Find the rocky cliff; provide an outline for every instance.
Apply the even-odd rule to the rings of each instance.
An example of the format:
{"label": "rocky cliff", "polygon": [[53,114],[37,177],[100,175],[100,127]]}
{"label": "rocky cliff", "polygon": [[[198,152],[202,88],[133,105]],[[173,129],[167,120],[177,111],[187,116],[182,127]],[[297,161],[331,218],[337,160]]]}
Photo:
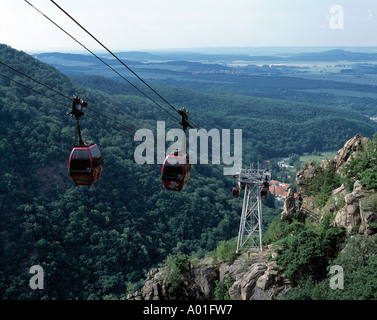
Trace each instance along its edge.
{"label": "rocky cliff", "polygon": [[[214,264],[209,260],[203,260],[201,266],[194,268],[182,275],[183,284],[181,288],[187,298],[195,300],[215,300],[215,289],[217,280],[223,283],[231,276],[232,284],[228,290],[230,300],[272,300],[279,299],[280,295],[289,289],[289,281],[283,276],[275,262],[269,261],[268,256],[274,253],[271,248],[261,253],[243,254],[236,259],[232,264]],[[141,289],[132,294],[128,295],[127,300],[166,300],[169,295],[168,288],[164,274],[167,270],[166,268],[159,268],[150,270],[147,281]]]}
{"label": "rocky cliff", "polygon": [[337,188],[331,191],[330,200],[322,207],[315,207],[315,196],[305,195],[304,189],[306,185],[310,184],[313,179],[318,173],[319,169],[331,168],[335,170],[337,174],[343,175],[341,169],[357,154],[365,151],[370,139],[356,135],[345,143],[344,147],[340,149],[334,159],[324,159],[318,168],[313,161],[305,164],[296,176],[296,182],[299,201],[299,209],[305,212],[316,215],[321,219],[327,214],[331,213],[335,215],[334,226],[343,226],[350,232],[356,232],[360,234],[368,235],[374,232],[369,225],[377,222],[377,212],[374,204],[377,200],[377,195],[375,190],[364,190],[359,181],[355,181],[352,192],[347,192],[343,184]]}
{"label": "rocky cliff", "polygon": [[300,171],[296,175],[296,182],[297,190],[299,201],[299,207],[301,210],[305,210],[309,212],[315,212],[319,213],[317,208],[314,207],[314,198],[306,195],[304,195],[304,190],[307,185],[311,184],[313,179],[316,175],[318,173],[319,169],[330,168],[334,169],[339,174],[346,163],[347,164],[350,159],[358,153],[365,151],[367,145],[370,139],[356,135],[345,143],[344,147],[339,150],[334,158],[329,160],[324,158],[319,167],[312,161],[303,165]]}

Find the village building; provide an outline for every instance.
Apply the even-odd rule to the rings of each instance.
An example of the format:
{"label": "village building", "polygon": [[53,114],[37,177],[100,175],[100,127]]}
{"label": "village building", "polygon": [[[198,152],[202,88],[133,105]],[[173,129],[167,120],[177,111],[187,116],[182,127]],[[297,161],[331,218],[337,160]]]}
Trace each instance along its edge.
{"label": "village building", "polygon": [[[283,183],[276,180],[270,180],[269,185],[269,190],[271,194],[275,196],[275,207],[278,208],[283,208],[284,202],[288,194],[290,188],[290,184],[286,183]],[[295,200],[298,197],[297,193],[294,193]]]}

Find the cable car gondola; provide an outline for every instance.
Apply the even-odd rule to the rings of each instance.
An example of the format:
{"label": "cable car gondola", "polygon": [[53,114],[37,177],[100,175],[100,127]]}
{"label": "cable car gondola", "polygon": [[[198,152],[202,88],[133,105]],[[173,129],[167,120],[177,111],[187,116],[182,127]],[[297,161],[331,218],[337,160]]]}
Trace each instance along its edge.
{"label": "cable car gondola", "polygon": [[263,199],[267,198],[269,189],[268,176],[267,174],[265,177],[265,181],[263,183],[263,187],[261,189],[260,194],[262,199]]}
{"label": "cable car gondola", "polygon": [[[82,107],[88,104],[84,101],[74,96],[72,110],[68,115],[70,115],[76,119],[76,126],[75,145],[71,152],[69,159],[69,173],[73,181],[77,185],[92,185],[100,179],[103,169],[103,157],[99,147],[95,144],[88,144],[82,140],[79,120],[83,114]],[[79,138],[79,143],[76,142],[77,134]]]}
{"label": "cable car gondola", "polygon": [[264,187],[262,187],[260,192],[261,196],[262,200],[263,199],[267,198],[268,192],[268,188]]}
{"label": "cable car gondola", "polygon": [[[164,188],[171,191],[181,191],[188,181],[190,177],[191,171],[191,165],[189,162],[189,157],[186,153],[186,137],[184,136],[183,142],[182,151],[175,150],[166,157],[163,164],[161,171],[161,176]],[[186,129],[191,126],[188,122],[188,112],[183,108],[179,110],[179,114],[182,116],[182,120],[181,124],[186,136]]]}
{"label": "cable car gondola", "polygon": [[238,186],[234,186],[232,190],[233,199],[234,198],[238,198],[240,193],[239,187]]}
{"label": "cable car gondola", "polygon": [[190,177],[191,170],[191,166],[189,162],[189,158],[187,154],[179,154],[178,150],[176,150],[168,155],[165,160],[163,164],[161,172],[163,184],[166,190],[177,191],[181,191],[188,181]]}
{"label": "cable car gondola", "polygon": [[90,145],[82,145],[74,147],[70,155],[69,162],[69,173],[73,181],[77,185],[92,185],[100,179],[103,169],[103,159],[102,154],[100,150],[96,144],[92,144]]}
{"label": "cable car gondola", "polygon": [[238,176],[233,176],[233,184],[234,186],[232,190],[232,194],[233,198],[238,198],[240,194],[240,189],[238,185],[236,183],[236,177]]}

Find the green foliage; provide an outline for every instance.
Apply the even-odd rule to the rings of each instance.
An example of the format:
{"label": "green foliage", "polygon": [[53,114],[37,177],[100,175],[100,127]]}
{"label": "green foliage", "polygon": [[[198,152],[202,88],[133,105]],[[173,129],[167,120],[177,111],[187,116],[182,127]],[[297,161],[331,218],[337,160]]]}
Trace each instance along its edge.
{"label": "green foliage", "polygon": [[326,265],[325,257],[325,250],[324,245],[318,235],[314,231],[305,229],[294,236],[285,238],[278,243],[283,248],[278,250],[277,262],[285,271],[286,276],[291,279],[293,286],[296,286],[307,278],[308,275],[319,279],[323,278]]}
{"label": "green foliage", "polygon": [[316,197],[315,204],[316,207],[323,207],[326,203],[332,194],[332,191],[339,187],[341,184],[341,176],[337,173],[335,169],[331,168],[323,168],[316,164],[316,174],[307,184],[303,185],[303,191],[305,195],[314,196]]}
{"label": "green foliage", "polygon": [[[266,240],[272,242],[277,241],[278,251],[277,261],[285,271],[285,275],[290,278],[293,288],[285,295],[285,299],[301,300],[316,299],[376,299],[376,274],[375,270],[376,258],[376,237],[369,238],[353,237],[345,242],[345,231],[340,228],[333,228],[332,223],[332,216],[328,214],[316,229],[307,225],[302,229],[295,232],[289,232],[291,223],[298,223],[294,219],[290,221],[276,220],[268,228]],[[376,189],[376,157],[377,145],[376,141],[377,135],[373,139],[369,144],[366,151],[358,154],[350,160],[343,171],[344,177],[340,177],[334,170],[316,167],[316,176],[308,182],[304,189],[305,194],[316,196],[316,206],[321,207],[326,203],[331,192],[343,183],[350,192],[356,179],[367,189]],[[332,275],[328,273],[331,265],[338,265],[344,268],[344,289],[332,290],[329,282]],[[364,203],[365,210],[374,210],[375,206],[374,197],[370,197],[368,203]],[[344,250],[338,255],[342,246],[346,246]],[[375,227],[372,222],[371,227]]]}
{"label": "green foliage", "polygon": [[298,162],[300,161],[300,155],[298,154],[291,154],[289,155],[288,164],[292,166],[293,166]]}
{"label": "green foliage", "polygon": [[309,277],[314,281],[321,281],[326,275],[326,270],[328,259],[336,257],[345,235],[344,229],[330,226],[326,221],[316,232],[313,226],[307,225],[297,232],[286,237],[277,242],[278,246],[276,262],[285,270],[285,275],[290,278],[293,286],[301,286]]}
{"label": "green foliage", "polygon": [[234,279],[232,276],[227,276],[224,282],[221,282],[217,280],[216,279],[215,284],[216,286],[214,292],[216,301],[217,300],[231,300],[229,294],[229,290],[230,288],[233,284],[235,280]]}
{"label": "green foliage", "polygon": [[279,217],[275,218],[269,226],[266,233],[263,237],[263,243],[267,244],[274,243],[286,237],[299,231],[304,227],[304,223],[299,218],[297,213],[297,215],[289,217],[282,219]]}
{"label": "green foliage", "polygon": [[[314,99],[308,103],[299,103],[281,100],[281,95],[271,94],[271,99],[250,97],[250,87],[246,87],[242,91],[245,95],[238,94],[240,86],[244,86],[250,78],[241,77],[245,83],[230,84],[228,78],[223,79],[226,83],[226,90],[212,91],[203,91],[206,86],[204,82],[197,82],[198,87],[194,89],[184,88],[177,88],[177,86],[186,86],[182,81],[171,83],[169,87],[155,86],[161,94],[176,105],[182,105],[189,109],[191,118],[206,122],[197,124],[204,128],[237,128],[243,130],[243,145],[252,147],[243,148],[243,157],[246,163],[260,161],[273,158],[286,157],[293,154],[311,153],[315,150],[337,150],[343,146],[345,141],[359,132],[366,136],[372,136],[377,130],[377,125],[371,121],[366,121],[365,116],[342,107],[328,107],[324,105],[318,105]],[[96,89],[100,89],[110,94],[121,94],[129,92],[129,86],[124,83],[103,78],[83,76],[73,76],[74,81],[84,86]],[[286,85],[287,78],[278,84],[279,78],[269,79],[257,77],[252,79],[252,87],[261,90],[265,89],[269,82],[274,81],[280,87]],[[148,119],[155,114],[149,110],[144,110]],[[302,79],[290,79],[290,81],[298,81],[302,83]],[[267,82],[263,87],[260,81]],[[239,77],[231,80],[239,81]],[[268,127],[268,135],[264,134]]]}
{"label": "green foliage", "polygon": [[313,287],[312,293],[308,298],[320,300],[373,300],[377,299],[377,285],[376,280],[377,274],[376,270],[377,264],[377,235],[366,238],[362,236],[352,236],[347,242],[345,247],[335,260],[331,261],[328,268],[336,265],[342,267],[344,279],[343,289],[332,289],[330,286],[330,280],[333,274],[328,274],[327,278]]}
{"label": "green foliage", "polygon": [[[2,235],[0,243],[0,285],[3,299],[84,299],[114,296],[120,298],[135,290],[144,277],[147,270],[161,263],[180,241],[183,254],[197,251],[204,255],[207,251],[214,250],[218,241],[236,236],[239,222],[238,214],[242,203],[231,198],[232,180],[222,175],[222,168],[210,165],[193,166],[190,182],[181,193],[168,192],[163,189],[161,179],[161,165],[136,165],[132,157],[135,147],[132,134],[116,128],[87,110],[80,123],[84,140],[92,140],[98,144],[103,154],[105,168],[100,181],[88,188],[74,186],[68,174],[67,161],[74,142],[75,122],[65,114],[71,107],[69,100],[66,109],[46,98],[0,77],[0,84],[0,182],[0,231]],[[90,107],[136,128],[156,128],[156,120],[167,120],[164,116],[144,98],[129,95],[113,96],[103,92],[80,87],[54,69],[21,52],[0,44],[0,59],[69,96],[75,94],[87,100]],[[40,264],[48,277],[48,286],[42,291],[32,291],[28,284],[30,277],[28,270],[33,264]],[[11,71],[1,66],[1,73],[39,90],[43,90],[32,82],[19,78]],[[166,128],[177,126],[168,119]],[[56,98],[50,91],[45,94]]]}
{"label": "green foliage", "polygon": [[168,289],[169,300],[178,300],[187,299],[186,295],[182,288],[183,288],[183,284],[182,275],[187,272],[191,269],[191,264],[188,256],[179,252],[178,253],[169,255],[166,260],[166,266],[167,268],[163,275],[166,284]]}
{"label": "green foliage", "polygon": [[[377,264],[377,234],[370,237],[354,236],[346,239],[344,229],[332,227],[332,217],[327,215],[316,231],[311,227],[307,227],[295,235],[294,234],[277,243],[281,246],[277,258],[278,265],[284,266],[285,275],[291,278],[293,287],[285,294],[284,299],[291,300],[373,300],[377,298],[376,268]],[[344,284],[342,289],[333,289],[330,285],[330,281],[334,274],[329,273],[331,266],[340,266],[343,270]]]}
{"label": "green foliage", "polygon": [[303,280],[299,287],[295,287],[291,288],[288,292],[284,294],[283,299],[284,300],[312,300],[313,292],[313,291],[315,287],[315,283],[311,277],[308,278]]}
{"label": "green foliage", "polygon": [[375,167],[374,169],[370,168],[367,168],[361,175],[361,179],[360,181],[361,185],[365,185],[366,187],[366,189],[377,189],[377,173]]}
{"label": "green foliage", "polygon": [[364,200],[362,203],[361,208],[366,211],[372,211],[376,212],[377,210],[377,194],[372,194],[367,197],[362,200]]}
{"label": "green foliage", "polygon": [[237,244],[237,237],[236,237],[228,241],[224,240],[219,243],[216,249],[216,256],[218,260],[219,261],[227,263],[229,265],[233,263],[237,256],[236,254]]}
{"label": "green foliage", "polygon": [[[66,115],[72,106],[68,100],[66,108],[0,76],[0,290],[2,299],[84,299],[123,298],[142,284],[146,271],[164,261],[180,242],[180,256],[171,260],[172,280],[171,297],[180,298],[179,274],[188,268],[185,255],[193,251],[203,254],[215,249],[219,241],[232,238],[237,235],[242,202],[231,198],[232,179],[223,176],[221,167],[213,165],[193,165],[189,184],[179,193],[166,192],[161,186],[161,165],[136,165],[133,159],[135,144],[132,135],[87,110],[81,121],[83,139],[97,142],[103,154],[105,168],[100,181],[89,188],[74,186],[67,173],[67,163],[74,139],[74,121]],[[253,161],[315,150],[336,149],[357,132],[369,135],[377,128],[370,123],[365,125],[364,117],[346,110],[339,117],[339,109],[277,100],[255,98],[223,93],[165,87],[159,91],[175,105],[187,107],[194,122],[204,128],[239,128],[243,130],[244,160]],[[77,77],[74,82],[53,68],[26,54],[0,44],[0,59],[68,96],[76,95],[88,101],[90,107],[135,128],[148,128],[155,132],[156,120],[166,120],[167,130],[178,126],[146,99],[117,82],[95,78],[96,83],[103,86],[100,91],[89,87]],[[29,268],[37,263],[44,268],[48,284],[44,290],[32,291],[28,284],[30,279]],[[0,73],[17,80],[55,99],[62,99],[49,91],[1,66]],[[231,261],[232,246],[223,244],[219,250],[221,259]],[[276,215],[276,210],[266,207],[266,222],[271,221]],[[283,121],[285,134],[281,135]]]}
{"label": "green foliage", "polygon": [[373,256],[377,254],[377,234],[370,237],[365,237],[358,235],[356,236],[352,236],[347,242],[347,244],[341,254],[333,261],[333,265],[339,265],[343,267],[345,271],[350,272],[356,271],[362,267],[366,266],[369,259]]}
{"label": "green foliage", "polygon": [[355,181],[359,180],[360,182],[366,190],[375,189],[377,188],[377,133],[369,143],[365,151],[357,154],[345,165],[342,171],[344,177],[342,181],[348,191],[352,191]]}

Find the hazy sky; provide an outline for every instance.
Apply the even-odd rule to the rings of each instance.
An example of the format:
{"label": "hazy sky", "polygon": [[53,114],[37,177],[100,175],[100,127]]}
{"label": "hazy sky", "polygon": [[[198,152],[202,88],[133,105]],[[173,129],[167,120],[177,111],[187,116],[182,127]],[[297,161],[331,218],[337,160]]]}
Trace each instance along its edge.
{"label": "hazy sky", "polygon": [[[372,0],[55,0],[60,5],[109,48],[113,50],[135,50],[204,47],[244,47],[275,46],[377,46],[377,0]],[[23,0],[0,0],[0,43],[4,43],[23,51],[81,50],[81,47],[31,7]],[[34,5],[93,50],[99,50],[99,46],[70,20],[49,0],[28,0]]]}

